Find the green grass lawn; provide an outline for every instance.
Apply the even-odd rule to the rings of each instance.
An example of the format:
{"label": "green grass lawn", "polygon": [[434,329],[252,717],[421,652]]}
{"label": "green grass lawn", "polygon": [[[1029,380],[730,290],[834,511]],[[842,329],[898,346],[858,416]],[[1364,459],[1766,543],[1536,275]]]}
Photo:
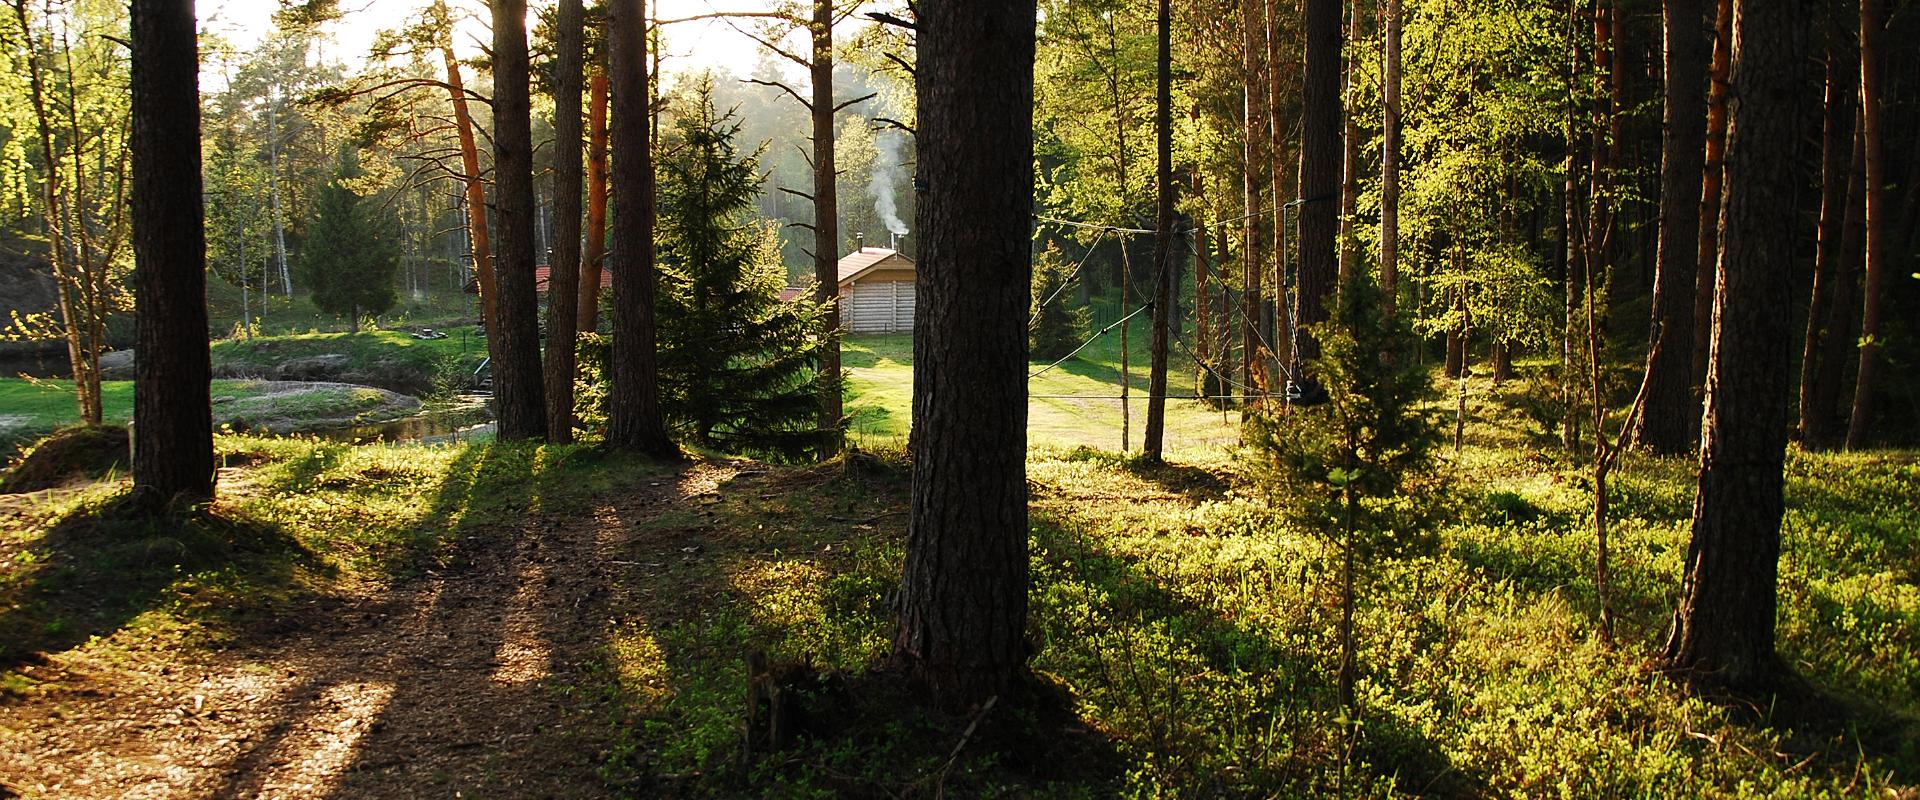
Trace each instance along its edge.
{"label": "green grass lawn", "polygon": [[[1029,381],[1029,448],[1069,450],[1077,447],[1121,451],[1122,413],[1118,329],[1096,340],[1072,358],[1050,368],[1052,362],[1036,361],[1029,364],[1029,373],[1046,371]],[[848,337],[842,344],[843,367],[849,372],[847,412],[851,417],[849,439],[865,447],[903,444],[910,426],[912,388],[912,344],[910,334]],[[1192,461],[1218,461],[1238,439],[1238,412],[1213,410],[1194,400],[1170,399],[1167,403],[1165,451],[1170,456]],[[1144,315],[1129,322],[1129,423],[1127,451],[1138,452],[1146,419],[1149,370],[1147,325]],[[1169,394],[1176,397],[1192,395],[1193,361],[1176,350],[1169,360]]]}
{"label": "green grass lawn", "polygon": [[[237,428],[296,429],[309,422],[352,419],[364,414],[384,418],[401,412],[386,402],[391,396],[366,387],[341,386],[315,387],[300,391],[291,391],[249,380],[214,380],[210,386],[215,425],[229,424]],[[0,378],[0,451],[79,421],[71,380]],[[103,423],[124,425],[132,417],[133,381],[103,381]]]}

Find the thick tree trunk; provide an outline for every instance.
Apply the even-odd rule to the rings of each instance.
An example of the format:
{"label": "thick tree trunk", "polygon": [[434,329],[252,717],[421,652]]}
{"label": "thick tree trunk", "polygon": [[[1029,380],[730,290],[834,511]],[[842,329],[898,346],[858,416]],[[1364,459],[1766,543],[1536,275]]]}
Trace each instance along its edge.
{"label": "thick tree trunk", "polygon": [[1341,0],[1303,0],[1305,51],[1303,85],[1299,202],[1300,256],[1293,318],[1297,328],[1293,352],[1293,375],[1300,378],[1305,364],[1318,356],[1319,346],[1307,328],[1327,320],[1327,302],[1334,291],[1337,274],[1338,203],[1342,166],[1340,75],[1342,63]]}
{"label": "thick tree trunk", "polygon": [[1791,301],[1790,259],[1794,248],[1797,176],[1780,165],[1795,164],[1803,120],[1812,106],[1807,75],[1807,5],[1803,0],[1742,2],[1737,18],[1723,240],[1717,280],[1699,484],[1682,593],[1665,653],[1666,664],[1697,688],[1767,689],[1782,668],[1774,644],[1788,406],[1791,315],[1783,313]]}
{"label": "thick tree trunk", "polygon": [[609,88],[605,70],[596,63],[589,80],[588,138],[586,168],[587,215],[579,281],[578,331],[597,331],[599,319],[599,304],[605,253],[607,210],[607,155],[608,145],[607,116]]}
{"label": "thick tree trunk", "polygon": [[1032,122],[1036,5],[1032,0],[922,0],[918,7],[918,163],[925,192],[917,206],[921,262],[917,275],[911,512],[894,643],[895,659],[944,706],[963,707],[1009,692],[1025,673],[1028,566],[1027,494],[1025,476],[1027,321],[1030,298],[1029,237],[1033,187]]}
{"label": "thick tree trunk", "polygon": [[1699,266],[1695,290],[1692,371],[1694,384],[1703,394],[1709,353],[1713,297],[1715,290],[1719,224],[1723,195],[1724,158],[1728,131],[1728,95],[1730,88],[1733,8],[1733,0],[1718,0],[1715,18],[1715,36],[1710,72],[1707,131],[1704,153],[1702,190],[1699,211],[1701,228],[1696,261]]}
{"label": "thick tree trunk", "polygon": [[499,292],[497,348],[493,368],[498,437],[504,441],[545,439],[547,432],[537,303],[534,284],[535,230],[529,68],[525,20],[526,0],[492,0],[494,85],[493,111],[496,232],[496,281]]}
{"label": "thick tree trunk", "polygon": [[[1800,372],[1798,430],[1803,447],[1819,450],[1829,447],[1832,435],[1830,418],[1823,418],[1817,399],[1825,338],[1849,335],[1850,331],[1830,325],[1842,273],[1838,265],[1850,176],[1850,153],[1857,138],[1855,129],[1858,70],[1843,43],[1829,41],[1827,55],[1822,143],[1822,186],[1813,281]],[[1843,294],[1851,300],[1852,293],[1850,285]]]}
{"label": "thick tree trunk", "polygon": [[664,458],[676,458],[679,452],[667,433],[659,398],[655,304],[656,284],[653,238],[655,223],[655,189],[649,130],[650,120],[644,0],[612,0],[608,6],[607,25],[611,84],[612,212],[622,223],[611,231],[611,267],[613,271],[613,330],[607,443],[612,447]]}
{"label": "thick tree trunk", "polygon": [[1852,409],[1846,439],[1847,450],[1860,450],[1868,445],[1872,432],[1882,356],[1881,326],[1882,296],[1892,254],[1887,246],[1892,208],[1886,186],[1883,122],[1884,118],[1880,42],[1886,18],[1881,0],[1862,0],[1860,12],[1860,55],[1861,125],[1865,170],[1864,209],[1865,234],[1863,302],[1859,342],[1859,358]]}
{"label": "thick tree trunk", "polygon": [[1398,233],[1400,185],[1399,162],[1401,104],[1401,0],[1383,0],[1384,36],[1382,163],[1380,268],[1380,286],[1383,309],[1389,317],[1396,313],[1398,284]]}
{"label": "thick tree trunk", "polygon": [[133,474],[137,501],[152,511],[212,501],[215,475],[212,435],[205,271],[196,20],[192,0],[133,0],[131,10],[132,211],[137,352],[135,385]]}
{"label": "thick tree trunk", "polygon": [[1650,355],[1645,374],[1646,401],[1633,434],[1634,441],[1658,454],[1690,452],[1695,445],[1700,406],[1692,390],[1693,298],[1697,281],[1699,225],[1695,189],[1702,182],[1706,103],[1703,94],[1709,52],[1701,28],[1704,10],[1701,0],[1666,0],[1663,9],[1665,74],[1659,231],[1650,338]]}
{"label": "thick tree trunk", "polygon": [[547,345],[545,356],[547,426],[550,442],[566,443],[572,442],[581,245],[583,162],[582,143],[582,74],[584,55],[584,12],[582,0],[559,0],[555,36],[556,57],[553,87],[554,108],[554,234],[548,286]]}
{"label": "thick tree trunk", "polygon": [[811,62],[813,154],[816,301],[827,304],[821,335],[829,341],[822,351],[820,367],[820,412],[818,422],[826,455],[838,453],[844,444],[841,428],[844,415],[839,339],[841,323],[838,286],[839,235],[834,120],[837,112],[834,97],[832,35],[834,8],[833,0],[815,0],[811,27],[812,43]]}
{"label": "thick tree trunk", "polygon": [[1168,376],[1169,327],[1175,295],[1172,246],[1175,233],[1174,194],[1172,163],[1171,82],[1171,0],[1160,0],[1158,9],[1157,38],[1156,145],[1157,216],[1154,259],[1154,300],[1150,352],[1150,373],[1147,417],[1142,451],[1149,462],[1160,462],[1162,458]]}

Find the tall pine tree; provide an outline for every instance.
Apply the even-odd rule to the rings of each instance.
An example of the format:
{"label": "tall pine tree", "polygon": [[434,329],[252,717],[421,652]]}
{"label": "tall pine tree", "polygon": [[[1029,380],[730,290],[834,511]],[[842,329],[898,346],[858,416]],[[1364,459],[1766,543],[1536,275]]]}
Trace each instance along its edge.
{"label": "tall pine tree", "polygon": [[659,268],[662,282],[656,308],[661,329],[660,363],[663,405],[669,422],[699,443],[726,449],[795,458],[827,443],[818,424],[820,363],[832,340],[818,335],[825,306],[805,297],[782,303],[778,296],[785,281],[775,230],[753,217],[761,175],[758,152],[742,155],[735,142],[741,124],[732,112],[720,113],[713,104],[711,79],[702,80],[682,102],[660,162]]}
{"label": "tall pine tree", "polygon": [[362,173],[351,150],[342,152],[333,179],[321,190],[301,258],[302,280],[311,288],[314,305],[326,313],[348,315],[352,331],[357,332],[362,314],[378,315],[390,309],[396,300],[393,286],[398,254],[393,233],[353,186]]}

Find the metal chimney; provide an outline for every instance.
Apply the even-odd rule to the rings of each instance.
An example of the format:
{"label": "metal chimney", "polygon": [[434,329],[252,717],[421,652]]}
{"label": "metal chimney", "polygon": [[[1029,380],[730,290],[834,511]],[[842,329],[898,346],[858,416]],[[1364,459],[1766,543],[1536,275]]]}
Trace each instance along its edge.
{"label": "metal chimney", "polygon": [[856,253],[864,250],[864,233],[856,233]]}

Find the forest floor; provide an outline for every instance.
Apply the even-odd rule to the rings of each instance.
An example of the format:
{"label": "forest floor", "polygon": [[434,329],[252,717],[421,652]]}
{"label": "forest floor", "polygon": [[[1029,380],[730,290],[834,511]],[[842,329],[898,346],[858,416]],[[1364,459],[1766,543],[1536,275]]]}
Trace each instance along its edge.
{"label": "forest floor", "polygon": [[[305,439],[220,436],[222,496],[206,517],[161,528],[116,517],[113,483],[0,499],[0,797],[913,797],[1630,796],[1920,797],[1920,462],[1912,452],[1790,456],[1781,574],[1780,651],[1829,708],[1815,715],[1690,697],[1652,668],[1684,555],[1692,473],[1685,460],[1629,457],[1616,483],[1616,645],[1593,637],[1592,545],[1583,467],[1536,439],[1514,398],[1477,384],[1468,442],[1420,485],[1445,511],[1432,538],[1369,559],[1360,600],[1361,715],[1342,712],[1332,685],[1337,563],[1332,540],[1279,512],[1221,448],[1152,468],[1115,453],[1041,442],[1031,453],[1034,672],[1069,701],[1069,720],[1014,708],[958,717],[920,709],[863,677],[887,655],[887,603],[902,557],[908,481],[895,452],[800,469],[709,456],[667,466],[572,447],[471,444],[353,446]],[[741,748],[749,651],[791,666],[820,720],[789,750],[745,764]],[[1014,747],[983,732],[997,723],[1038,733],[1048,746]],[[856,722],[828,719],[848,703],[866,710]]]}

